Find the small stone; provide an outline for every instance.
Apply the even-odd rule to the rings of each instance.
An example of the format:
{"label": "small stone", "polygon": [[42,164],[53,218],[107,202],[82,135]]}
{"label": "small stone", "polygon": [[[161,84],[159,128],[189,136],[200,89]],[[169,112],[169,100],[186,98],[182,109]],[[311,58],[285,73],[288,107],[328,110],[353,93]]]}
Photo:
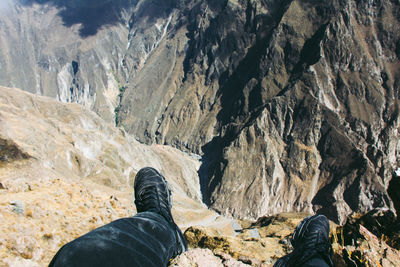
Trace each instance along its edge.
{"label": "small stone", "polygon": [[18,200],[14,200],[16,201],[11,201],[10,204],[12,207],[12,211],[17,214],[24,214],[25,212],[25,205],[22,201]]}
{"label": "small stone", "polygon": [[233,220],[232,223],[232,227],[235,232],[240,231],[243,229],[241,225],[236,221],[238,220]]}
{"label": "small stone", "polygon": [[2,184],[4,183],[0,183],[0,189],[8,189]]}
{"label": "small stone", "polygon": [[258,259],[246,256],[239,256],[238,260],[244,263],[245,264],[251,265],[254,266],[259,266],[261,265],[261,261]]}
{"label": "small stone", "polygon": [[252,228],[254,229],[250,229],[250,233],[252,238],[257,238],[255,239],[260,238],[260,235],[258,229]]}
{"label": "small stone", "polygon": [[285,245],[289,245],[290,243],[290,239],[289,238],[285,238],[281,240],[280,239],[279,243]]}

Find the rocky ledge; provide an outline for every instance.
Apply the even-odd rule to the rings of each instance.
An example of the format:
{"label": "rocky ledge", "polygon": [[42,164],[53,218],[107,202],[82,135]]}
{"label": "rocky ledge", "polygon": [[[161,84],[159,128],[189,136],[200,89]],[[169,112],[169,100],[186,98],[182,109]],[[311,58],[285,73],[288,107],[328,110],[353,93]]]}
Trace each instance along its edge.
{"label": "rocky ledge", "polygon": [[[195,253],[209,255],[209,252],[194,250],[176,259],[173,266],[192,266],[187,263],[187,258],[196,259],[200,266],[271,266],[280,257],[292,251],[290,240],[295,227],[307,215],[299,213],[284,213],[272,216],[262,217],[256,222],[251,223],[242,221],[243,228],[239,230],[232,236],[222,234],[216,229],[200,227],[190,227],[184,232],[190,247],[207,249],[213,252],[215,258],[220,260],[208,265],[202,265],[209,262],[207,255],[204,260],[191,255]],[[400,249],[399,245],[400,235],[400,226],[393,213],[388,210],[374,210],[364,215],[353,215],[344,226],[339,226],[331,222],[330,240],[333,248],[333,260],[336,267],[353,266],[397,266],[400,261]]]}

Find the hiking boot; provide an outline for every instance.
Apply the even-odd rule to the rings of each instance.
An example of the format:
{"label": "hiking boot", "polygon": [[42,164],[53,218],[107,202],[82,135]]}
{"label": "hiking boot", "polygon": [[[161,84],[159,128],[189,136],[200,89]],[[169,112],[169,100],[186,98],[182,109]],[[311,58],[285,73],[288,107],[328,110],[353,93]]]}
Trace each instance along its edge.
{"label": "hiking boot", "polygon": [[314,215],[306,218],[296,227],[291,242],[294,248],[293,252],[279,259],[274,265],[274,267],[289,266],[300,266],[314,258],[319,258],[324,260],[328,266],[334,267],[331,257],[332,251],[329,241],[329,220],[323,215]]}
{"label": "hiking boot", "polygon": [[164,217],[173,228],[175,230],[177,243],[177,250],[174,256],[178,255],[187,250],[187,247],[185,239],[182,233],[174,221],[171,213],[172,203],[171,191],[165,178],[156,170],[150,167],[145,167],[138,172],[135,178],[134,184],[135,204],[138,212],[154,212]]}

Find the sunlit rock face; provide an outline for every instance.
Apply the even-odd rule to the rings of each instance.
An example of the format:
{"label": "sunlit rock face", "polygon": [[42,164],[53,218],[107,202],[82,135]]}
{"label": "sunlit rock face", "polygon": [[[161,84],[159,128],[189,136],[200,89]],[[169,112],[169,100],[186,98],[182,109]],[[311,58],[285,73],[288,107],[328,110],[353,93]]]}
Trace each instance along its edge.
{"label": "sunlit rock face", "polygon": [[169,177],[172,189],[176,192],[191,198],[200,202],[201,198],[197,170],[200,164],[198,159],[171,147],[158,146],[148,146],[140,143],[121,129],[116,128],[103,120],[93,112],[77,104],[66,104],[60,103],[51,98],[35,96],[15,88],[0,87],[1,94],[0,101],[0,139],[1,155],[0,162],[1,166],[7,166],[15,161],[36,161],[37,166],[54,171],[63,177],[85,179],[117,189],[133,186],[133,178],[141,167],[150,166],[159,170]]}
{"label": "sunlit rock face", "polygon": [[[151,62],[131,85],[122,99],[121,124],[145,142],[158,142],[205,153],[201,170],[204,200],[213,208],[223,213],[243,218],[256,218],[260,215],[285,211],[321,212],[341,224],[352,211],[364,211],[377,207],[394,207],[386,191],[399,162],[398,108],[399,88],[399,6],[398,2],[336,1],[327,3],[318,1],[229,1],[223,2],[197,1],[186,14],[185,37],[177,29],[167,42],[160,44],[157,54],[152,54]],[[188,38],[186,45],[180,49],[184,37]],[[173,58],[164,63],[164,57]]]}
{"label": "sunlit rock face", "polygon": [[[398,53],[399,6],[397,2],[337,1],[326,3],[314,1],[287,1],[286,5],[270,3],[270,7],[259,4],[247,4],[248,15],[240,20],[238,16],[228,16],[238,19],[230,23],[243,28],[242,35],[255,37],[253,41],[244,37],[234,40],[249,40],[249,44],[235,46],[234,51],[243,51],[242,56],[233,64],[221,64],[229,67],[223,70],[217,81],[210,76],[207,82],[219,88],[216,92],[218,105],[211,105],[219,109],[216,117],[215,138],[205,146],[206,157],[214,163],[209,171],[209,204],[221,212],[237,216],[254,218],[264,213],[273,213],[279,211],[317,211],[327,215],[336,222],[343,222],[348,214],[354,211],[364,211],[376,207],[393,207],[386,192],[393,173],[399,163],[399,127],[398,106],[399,90]],[[212,50],[205,45],[203,55],[210,55]],[[235,9],[228,5],[222,9],[228,13]],[[201,57],[198,53],[192,62],[201,62]]]}
{"label": "sunlit rock face", "polygon": [[77,102],[85,105],[110,122],[115,122],[142,142],[164,144],[204,155],[199,172],[203,201],[221,213],[242,218],[257,218],[262,215],[285,211],[319,212],[342,224],[352,211],[366,211],[376,207],[394,207],[387,190],[394,173],[399,167],[399,100],[400,14],[398,1],[290,1],[244,1],[238,0],[216,1],[100,1],[90,7],[89,1],[44,1],[32,0],[9,6],[10,10],[1,18],[0,82],[4,85],[17,86],[29,91],[53,97],[65,102]]}
{"label": "sunlit rock face", "polygon": [[394,1],[336,1],[325,3],[318,1],[229,1],[223,2],[197,1],[185,12],[186,24],[171,31],[168,40],[159,44],[158,53],[151,55],[149,61],[128,88],[122,99],[121,125],[145,142],[158,142],[205,154],[201,170],[203,195],[206,203],[220,212],[242,218],[256,218],[261,215],[285,211],[322,212],[336,222],[343,223],[347,215],[355,211],[365,211],[377,207],[393,207],[387,189],[393,173],[399,166],[399,50],[399,4]]}

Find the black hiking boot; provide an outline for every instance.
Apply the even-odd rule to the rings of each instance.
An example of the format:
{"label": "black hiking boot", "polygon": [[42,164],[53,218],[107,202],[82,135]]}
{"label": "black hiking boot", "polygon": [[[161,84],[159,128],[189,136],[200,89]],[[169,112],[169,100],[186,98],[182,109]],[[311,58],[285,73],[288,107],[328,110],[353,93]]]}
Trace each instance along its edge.
{"label": "black hiking boot", "polygon": [[279,259],[274,265],[274,267],[293,266],[301,266],[313,258],[319,258],[324,260],[328,266],[333,267],[333,263],[331,259],[332,250],[329,241],[329,220],[323,215],[314,215],[306,218],[296,227],[291,242],[294,248],[293,252]]}
{"label": "black hiking boot", "polygon": [[172,202],[171,191],[165,178],[156,170],[150,167],[145,167],[138,172],[135,178],[134,185],[135,203],[138,213],[141,212],[149,211],[157,213],[165,218],[171,226],[176,230],[177,250],[174,256],[176,256],[187,250],[187,247],[185,239],[181,231],[175,223],[171,214]]}

